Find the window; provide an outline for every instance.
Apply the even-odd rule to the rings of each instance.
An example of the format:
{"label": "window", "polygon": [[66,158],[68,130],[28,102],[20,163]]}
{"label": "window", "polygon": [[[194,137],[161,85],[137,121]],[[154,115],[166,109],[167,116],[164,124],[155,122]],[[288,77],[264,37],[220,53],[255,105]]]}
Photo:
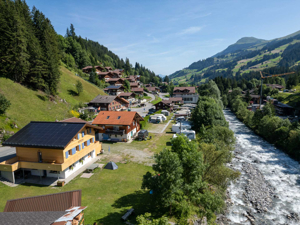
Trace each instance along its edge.
{"label": "window", "polygon": [[84,141],[84,146],[89,146],[87,144],[87,140],[85,143]]}
{"label": "window", "polygon": [[94,143],[94,138],[91,138],[90,141],[92,143]]}
{"label": "window", "polygon": [[65,153],[66,160],[69,156],[69,152],[68,151],[66,152]]}
{"label": "window", "polygon": [[83,142],[82,144],[82,148],[83,150],[85,146]]}
{"label": "window", "polygon": [[68,154],[71,155],[72,155],[72,150],[68,150]]}
{"label": "window", "polygon": [[79,132],[77,136],[79,137],[77,137],[79,141],[80,137],[80,133]]}
{"label": "window", "polygon": [[133,121],[133,125],[135,125],[135,121]]}
{"label": "window", "polygon": [[130,129],[130,126],[128,126],[128,129]]}
{"label": "window", "polygon": [[73,156],[76,152],[76,148],[75,146],[72,150],[72,154]]}
{"label": "window", "polygon": [[77,145],[79,146],[76,146],[76,151],[80,151],[81,149],[81,145]]}
{"label": "window", "polygon": [[109,116],[108,115],[106,119],[109,119],[111,117]]}
{"label": "window", "polygon": [[118,119],[122,118],[120,117],[122,116],[118,116]]}
{"label": "window", "polygon": [[82,135],[83,138],[85,134],[85,133],[83,130]]}

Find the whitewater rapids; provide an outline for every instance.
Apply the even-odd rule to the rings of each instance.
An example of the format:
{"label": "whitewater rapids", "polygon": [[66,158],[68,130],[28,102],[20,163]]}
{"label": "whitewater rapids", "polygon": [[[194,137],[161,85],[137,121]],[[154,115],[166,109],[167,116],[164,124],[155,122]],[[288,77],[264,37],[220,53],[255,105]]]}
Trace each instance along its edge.
{"label": "whitewater rapids", "polygon": [[228,189],[229,201],[227,213],[225,215],[228,220],[227,224],[275,224],[281,225],[285,224],[292,225],[300,224],[300,168],[299,163],[292,159],[280,150],[257,135],[236,118],[234,114],[228,110],[224,110],[225,119],[229,122],[229,128],[235,133],[236,141],[236,146],[234,151],[235,157],[228,166],[241,172],[240,178],[236,181],[230,184]]}

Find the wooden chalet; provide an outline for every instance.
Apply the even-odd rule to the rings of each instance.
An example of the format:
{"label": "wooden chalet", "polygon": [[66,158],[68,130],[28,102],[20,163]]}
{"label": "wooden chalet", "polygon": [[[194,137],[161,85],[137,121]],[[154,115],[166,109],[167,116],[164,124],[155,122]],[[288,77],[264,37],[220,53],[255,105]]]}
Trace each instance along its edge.
{"label": "wooden chalet", "polygon": [[99,113],[92,123],[94,125],[96,125],[102,128],[101,132],[99,132],[98,137],[100,140],[113,141],[122,141],[126,142],[134,138],[136,134],[140,131],[140,121],[144,120],[137,112],[129,111],[122,111],[118,112],[114,111],[104,111]]}
{"label": "wooden chalet", "polygon": [[89,105],[87,106],[94,107],[98,112],[103,111],[114,111],[127,110],[128,107],[130,103],[125,99],[118,96],[109,96],[99,95],[87,104]]}
{"label": "wooden chalet", "polygon": [[123,93],[125,89],[124,88],[122,85],[112,85],[110,86],[109,86],[104,89],[105,93],[109,94],[110,95],[116,96],[120,94],[121,93]]}

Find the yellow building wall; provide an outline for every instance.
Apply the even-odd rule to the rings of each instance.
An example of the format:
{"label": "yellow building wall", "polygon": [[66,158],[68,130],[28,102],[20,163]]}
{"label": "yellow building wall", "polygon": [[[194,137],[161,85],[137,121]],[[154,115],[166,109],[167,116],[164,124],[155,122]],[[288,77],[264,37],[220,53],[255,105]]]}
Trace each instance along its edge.
{"label": "yellow building wall", "polygon": [[[80,137],[78,141],[78,135],[69,143],[65,149],[50,149],[36,148],[16,147],[16,154],[17,156],[13,158],[0,163],[0,171],[14,171],[20,168],[35,169],[49,170],[62,171],[64,170],[74,163],[79,160],[86,155],[94,150],[97,156],[99,154],[102,148],[101,143],[95,140],[95,132],[93,128],[91,128],[91,133],[87,135],[87,130],[90,127],[84,127],[79,133]],[[88,140],[92,139],[93,137],[95,141],[94,143],[91,142],[89,146],[85,146],[85,148],[80,151],[76,151],[75,155],[69,155],[68,159],[64,153],[80,145]],[[42,154],[43,163],[38,163],[38,154],[39,150]],[[82,139],[82,131],[86,131],[84,136]]]}

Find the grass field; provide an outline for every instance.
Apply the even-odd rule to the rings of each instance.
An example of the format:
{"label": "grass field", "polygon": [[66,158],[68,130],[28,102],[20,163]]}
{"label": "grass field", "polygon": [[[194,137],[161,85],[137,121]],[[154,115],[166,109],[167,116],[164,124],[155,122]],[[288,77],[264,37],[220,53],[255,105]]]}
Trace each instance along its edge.
{"label": "grass field", "polygon": [[92,224],[95,222],[105,225],[113,225],[124,224],[120,218],[125,214],[126,210],[133,207],[137,215],[154,209],[150,205],[150,193],[141,190],[142,178],[147,171],[152,171],[151,167],[136,163],[129,162],[125,164],[117,163],[119,169],[113,171],[104,169],[101,172],[99,168],[92,177],[88,179],[78,177],[65,186],[56,188],[50,187],[37,186],[28,184],[21,185],[12,188],[0,183],[0,211],[3,211],[6,201],[10,199],[20,198],[55,193],[80,189],[82,190],[82,206],[89,206],[85,211],[85,224]]}
{"label": "grass field", "polygon": [[155,96],[155,100],[154,100],[150,102],[154,105],[160,102],[161,101],[163,100],[158,96]]}
{"label": "grass field", "polygon": [[[10,125],[15,123],[21,128],[31,121],[55,121],[56,119],[60,120],[71,116],[69,112],[72,107],[80,102],[88,102],[99,94],[104,94],[103,90],[75,75],[64,67],[61,67],[61,73],[60,82],[58,88],[58,97],[61,99],[65,99],[67,103],[63,103],[56,98],[55,102],[51,102],[45,99],[45,93],[40,91],[31,90],[9,79],[4,78],[0,78],[0,93],[5,95],[6,98],[11,101],[11,106],[7,111],[5,116],[0,116],[0,128],[3,128],[7,130],[13,130]],[[76,90],[75,85],[77,80],[81,81],[84,89],[83,93],[79,96],[76,95]],[[5,121],[7,117],[10,118],[6,121]]]}

